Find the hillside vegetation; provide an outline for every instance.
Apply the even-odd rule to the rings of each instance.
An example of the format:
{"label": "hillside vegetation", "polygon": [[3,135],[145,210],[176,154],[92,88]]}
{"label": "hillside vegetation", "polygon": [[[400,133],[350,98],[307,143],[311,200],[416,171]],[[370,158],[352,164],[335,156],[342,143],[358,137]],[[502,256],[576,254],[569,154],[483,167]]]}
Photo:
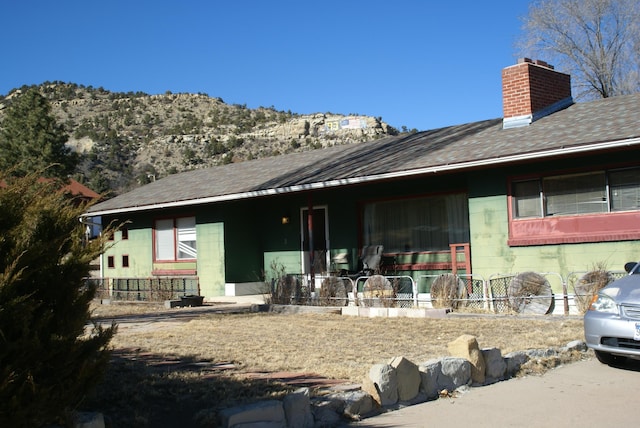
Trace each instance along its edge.
{"label": "hillside vegetation", "polygon": [[[294,152],[310,150],[341,144],[362,143],[399,132],[376,117],[322,113],[305,115],[277,110],[273,107],[248,108],[244,105],[227,104],[221,99],[202,94],[174,94],[150,95],[141,92],[117,93],[103,89],[62,82],[46,82],[36,87],[51,104],[52,113],[70,137],[67,144],[81,154],[82,162],[76,178],[98,192],[114,195],[167,175],[188,170]],[[7,106],[30,87],[25,86],[0,97],[0,121]]]}

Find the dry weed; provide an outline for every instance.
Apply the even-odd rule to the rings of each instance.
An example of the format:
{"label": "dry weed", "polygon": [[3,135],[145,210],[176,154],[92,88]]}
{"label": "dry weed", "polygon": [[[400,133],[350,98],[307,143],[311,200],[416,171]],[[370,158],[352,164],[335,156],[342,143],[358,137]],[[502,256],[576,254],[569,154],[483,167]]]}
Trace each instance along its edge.
{"label": "dry weed", "polygon": [[[134,325],[122,324],[112,342],[115,350],[114,362],[99,393],[89,404],[101,406],[108,412],[118,412],[117,426],[127,426],[125,421],[135,421],[136,426],[156,426],[159,417],[169,422],[171,412],[178,413],[205,409],[202,418],[209,419],[217,408],[240,402],[283,395],[291,388],[274,381],[252,379],[246,374],[258,372],[291,372],[314,373],[330,378],[360,383],[373,364],[385,362],[396,356],[403,356],[417,364],[448,355],[447,344],[463,334],[475,335],[481,347],[498,347],[505,354],[512,351],[536,348],[560,347],[571,341],[582,337],[582,320],[577,318],[496,316],[460,315],[443,319],[389,318],[360,318],[329,314],[285,314],[263,313],[226,314],[194,311],[191,319],[178,321],[146,322]],[[106,311],[113,309],[122,314],[125,308],[114,304],[111,309],[97,308],[94,313],[105,315]],[[141,311],[139,304],[134,310]]]}

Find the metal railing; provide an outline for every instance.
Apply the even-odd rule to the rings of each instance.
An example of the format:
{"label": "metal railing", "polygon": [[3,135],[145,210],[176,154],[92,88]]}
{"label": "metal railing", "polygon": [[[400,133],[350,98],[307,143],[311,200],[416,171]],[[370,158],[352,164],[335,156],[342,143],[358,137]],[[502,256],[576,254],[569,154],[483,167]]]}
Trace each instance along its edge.
{"label": "metal railing", "polygon": [[[271,303],[294,305],[335,306],[353,306],[407,308],[449,307],[455,310],[469,310],[496,313],[535,313],[523,311],[523,308],[535,308],[540,314],[580,314],[584,312],[593,295],[602,284],[590,288],[594,271],[586,272],[572,272],[565,277],[553,272],[539,273],[525,272],[543,277],[551,291],[539,294],[515,293],[512,287],[514,281],[521,273],[493,274],[486,279],[479,275],[449,273],[437,275],[420,275],[415,279],[409,275],[364,275],[357,277],[326,275],[316,275],[313,285],[304,274],[287,275],[271,281],[270,294]],[[134,301],[159,301],[176,299],[183,296],[200,295],[198,277],[171,278],[93,278],[85,280],[96,287],[96,298]],[[446,302],[442,303],[442,297],[431,293],[433,284],[444,276],[454,283],[456,291]],[[625,271],[606,271],[606,278],[609,282],[626,275]]]}

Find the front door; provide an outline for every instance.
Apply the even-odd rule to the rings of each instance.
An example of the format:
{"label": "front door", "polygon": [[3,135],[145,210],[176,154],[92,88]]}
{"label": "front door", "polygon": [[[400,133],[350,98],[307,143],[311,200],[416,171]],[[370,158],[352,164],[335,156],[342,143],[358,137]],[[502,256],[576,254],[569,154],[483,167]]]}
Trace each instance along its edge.
{"label": "front door", "polygon": [[329,265],[328,261],[329,253],[327,207],[314,207],[311,211],[307,208],[301,208],[301,235],[302,239],[301,246],[303,273],[309,277],[317,275],[326,274]]}

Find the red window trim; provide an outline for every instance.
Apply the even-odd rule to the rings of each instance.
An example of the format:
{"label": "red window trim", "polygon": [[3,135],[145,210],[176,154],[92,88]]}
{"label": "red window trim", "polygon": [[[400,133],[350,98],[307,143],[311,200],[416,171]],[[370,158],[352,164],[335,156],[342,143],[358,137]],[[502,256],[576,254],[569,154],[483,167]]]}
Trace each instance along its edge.
{"label": "red window trim", "polygon": [[[543,175],[535,174],[510,178],[507,199],[508,223],[508,246],[523,246],[607,242],[635,240],[640,240],[640,211],[628,211],[572,215],[550,216],[531,218],[514,218],[513,207],[512,184],[519,180],[537,179],[574,172],[585,172],[581,169],[566,171],[561,171],[550,172]],[[627,166],[619,165],[614,167],[610,166],[601,168],[604,172]]]}
{"label": "red window trim", "polygon": [[194,276],[198,273],[196,269],[182,269],[178,270],[168,269],[155,269],[151,272],[153,276]]}
{"label": "red window trim", "polygon": [[511,219],[511,209],[509,209],[509,231],[508,246],[523,246],[561,244],[640,240],[640,211],[621,212],[589,215],[563,216],[522,219]]}

